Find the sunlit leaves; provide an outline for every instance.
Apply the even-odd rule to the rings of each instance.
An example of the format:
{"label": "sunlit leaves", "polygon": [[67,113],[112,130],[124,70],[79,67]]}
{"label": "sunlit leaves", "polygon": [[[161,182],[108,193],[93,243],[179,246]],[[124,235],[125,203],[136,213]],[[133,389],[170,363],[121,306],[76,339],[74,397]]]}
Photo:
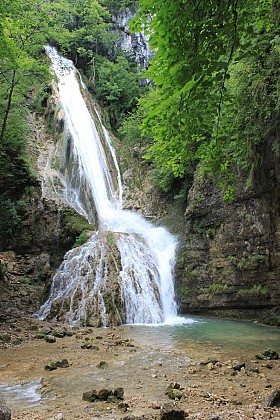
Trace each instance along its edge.
{"label": "sunlit leaves", "polygon": [[[175,176],[183,176],[190,166],[199,161],[202,168],[210,170],[218,175],[220,185],[228,192],[228,199],[234,191],[228,187],[231,183],[229,165],[242,162],[242,167],[250,152],[245,152],[242,142],[241,121],[246,119],[246,109],[238,106],[244,102],[240,96],[243,89],[248,89],[249,74],[244,73],[240,79],[235,69],[243,63],[257,61],[277,38],[275,33],[279,19],[271,0],[254,1],[230,0],[226,2],[199,0],[192,1],[180,0],[169,2],[162,0],[141,0],[139,12],[131,25],[134,30],[144,29],[150,36],[150,44],[156,51],[146,75],[154,83],[154,92],[149,94],[141,103],[145,111],[142,127],[143,133],[150,132],[154,138],[154,142],[147,153],[147,157],[154,160],[155,166],[172,170]],[[276,78],[268,73],[261,86],[262,77],[255,77],[250,90],[254,102],[253,83],[260,84],[255,89],[266,103],[266,111],[261,111],[261,101],[257,101],[255,113],[249,111],[249,115],[254,116],[248,123],[248,130],[256,139],[256,143],[262,140],[256,135],[253,121],[254,117],[259,128],[257,112],[266,120],[272,122],[270,116],[271,106],[260,92],[267,90],[267,81],[275,87]]]}
{"label": "sunlit leaves", "polygon": [[116,126],[118,126],[120,120],[123,116],[123,114],[128,113],[135,105],[135,99],[140,95],[140,89],[137,80],[137,75],[130,68],[129,60],[122,56],[118,56],[115,62],[112,62],[106,59],[102,59],[97,65],[96,92],[99,99],[107,108],[109,112],[111,121]]}

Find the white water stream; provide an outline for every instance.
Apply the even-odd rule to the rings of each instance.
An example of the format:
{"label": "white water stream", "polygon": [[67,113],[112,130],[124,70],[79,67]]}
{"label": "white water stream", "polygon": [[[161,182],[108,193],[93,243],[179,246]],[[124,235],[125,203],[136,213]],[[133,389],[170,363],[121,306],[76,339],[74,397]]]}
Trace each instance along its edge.
{"label": "white water stream", "polygon": [[[60,101],[65,115],[65,125],[71,135],[73,146],[71,175],[65,170],[63,199],[93,223],[93,211],[90,207],[88,197],[92,194],[99,221],[99,232],[95,234],[83,245],[68,252],[61,266],[54,277],[49,298],[39,311],[39,317],[45,318],[56,313],[57,307],[63,314],[63,320],[68,323],[74,323],[105,326],[111,323],[108,308],[108,292],[111,297],[111,308],[118,298],[114,297],[114,290],[118,290],[120,303],[115,305],[114,323],[138,323],[142,324],[168,322],[176,317],[177,310],[174,295],[173,272],[176,244],[176,240],[164,227],[155,227],[138,214],[122,209],[122,190],[120,173],[109,135],[102,123],[95,108],[96,122],[93,117],[92,106],[85,100],[86,90],[72,62],[60,56],[53,47],[45,47],[58,81]],[[105,257],[111,239],[118,250],[120,263],[113,255],[111,266]],[[117,271],[112,273],[112,264]],[[120,309],[124,309],[125,317]]]}

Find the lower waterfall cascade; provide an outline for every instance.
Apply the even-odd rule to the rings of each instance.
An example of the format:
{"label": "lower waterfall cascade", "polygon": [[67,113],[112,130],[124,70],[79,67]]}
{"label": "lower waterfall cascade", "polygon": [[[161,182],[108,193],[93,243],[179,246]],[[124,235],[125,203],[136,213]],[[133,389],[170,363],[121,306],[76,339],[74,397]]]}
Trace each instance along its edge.
{"label": "lower waterfall cascade", "polygon": [[69,205],[93,223],[93,210],[89,203],[93,201],[99,222],[98,231],[90,236],[86,243],[67,252],[62,263],[53,278],[49,298],[40,308],[38,315],[41,319],[54,318],[69,324],[96,326],[105,326],[121,324],[155,324],[172,322],[177,316],[173,279],[173,272],[177,239],[163,227],[154,226],[137,213],[122,209],[122,189],[120,171],[108,131],[103,125],[99,114],[90,100],[86,99],[88,94],[79,74],[71,61],[61,57],[53,47],[47,46],[46,51],[51,61],[52,68],[58,79],[59,98],[64,114],[64,130],[71,146],[70,158],[68,164],[62,172],[62,188],[60,193],[65,204]]}

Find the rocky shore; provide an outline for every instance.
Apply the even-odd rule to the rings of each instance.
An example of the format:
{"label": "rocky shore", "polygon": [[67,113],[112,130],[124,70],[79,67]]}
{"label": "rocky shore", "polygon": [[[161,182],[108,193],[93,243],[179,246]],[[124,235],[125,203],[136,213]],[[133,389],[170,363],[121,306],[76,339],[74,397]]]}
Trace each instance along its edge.
{"label": "rocky shore", "polygon": [[[24,419],[28,420],[121,419],[125,420],[150,419],[172,420],[185,418],[192,419],[280,419],[280,403],[278,394],[280,371],[280,363],[276,353],[271,352],[257,358],[254,351],[233,351],[206,341],[189,340],[187,346],[181,347],[175,340],[162,343],[156,340],[154,331],[141,330],[136,326],[124,326],[103,329],[72,327],[41,321],[31,314],[32,306],[24,301],[27,285],[21,285],[18,291],[15,284],[13,293],[0,306],[1,325],[0,334],[0,394],[5,398],[7,406],[11,409],[13,420]],[[7,308],[19,293],[23,300],[19,300],[16,315]],[[35,401],[29,396],[36,395]]]}

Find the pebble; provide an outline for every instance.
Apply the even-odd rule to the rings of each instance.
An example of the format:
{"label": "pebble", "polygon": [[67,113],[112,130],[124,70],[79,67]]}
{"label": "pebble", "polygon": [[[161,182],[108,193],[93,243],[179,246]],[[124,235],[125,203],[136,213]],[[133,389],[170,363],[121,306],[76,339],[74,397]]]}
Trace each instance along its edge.
{"label": "pebble", "polygon": [[56,340],[55,336],[51,335],[47,335],[44,337],[46,342],[49,343],[55,343],[56,341]]}
{"label": "pebble", "polygon": [[153,403],[152,401],[151,408],[152,408],[156,410],[161,408],[161,407],[160,403],[159,403],[155,401]]}
{"label": "pebble", "polygon": [[59,413],[52,419],[55,420],[64,420],[65,418],[64,419],[64,414],[63,413]]}

